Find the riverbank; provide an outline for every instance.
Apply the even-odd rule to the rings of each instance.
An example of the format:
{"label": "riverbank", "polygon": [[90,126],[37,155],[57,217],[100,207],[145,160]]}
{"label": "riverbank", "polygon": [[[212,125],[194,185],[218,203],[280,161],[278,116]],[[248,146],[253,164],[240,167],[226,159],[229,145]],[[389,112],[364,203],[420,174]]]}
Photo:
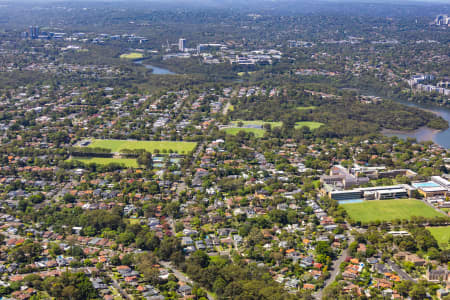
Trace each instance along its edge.
{"label": "riverbank", "polygon": [[[437,144],[445,148],[450,149],[450,128],[443,130],[437,130],[426,127],[422,127],[416,130],[410,131],[382,130],[382,133],[388,136],[397,136],[401,138],[405,139],[409,137],[417,139],[419,141],[432,141]],[[423,110],[429,112],[433,113],[443,118],[450,124],[450,108],[428,104],[416,103],[394,99],[395,101],[400,103],[411,107],[415,107]]]}
{"label": "riverbank", "polygon": [[433,138],[441,131],[434,129],[433,129],[426,127],[421,127],[421,128],[411,131],[392,130],[388,129],[383,129],[381,133],[389,137],[396,136],[403,139],[409,138],[413,138],[418,139],[416,140],[420,142],[429,141],[433,141]]}
{"label": "riverbank", "polygon": [[158,67],[153,65],[147,64],[142,60],[135,60],[134,63],[143,65],[145,68],[150,69],[151,69],[153,74],[158,75],[176,75],[176,73],[162,67]]}

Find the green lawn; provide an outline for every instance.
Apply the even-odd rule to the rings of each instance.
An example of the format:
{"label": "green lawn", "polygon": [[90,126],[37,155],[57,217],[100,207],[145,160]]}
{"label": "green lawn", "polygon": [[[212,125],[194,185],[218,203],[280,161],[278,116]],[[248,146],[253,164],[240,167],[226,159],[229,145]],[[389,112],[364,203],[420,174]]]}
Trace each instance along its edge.
{"label": "green lawn", "polygon": [[146,141],[124,140],[109,140],[93,139],[91,143],[88,147],[97,147],[110,149],[114,153],[120,152],[121,150],[128,149],[145,149],[146,151],[154,153],[158,149],[162,154],[165,149],[168,153],[170,149],[171,150],[176,153],[187,154],[191,152],[196,148],[197,144],[196,142],[188,142],[166,141]]}
{"label": "green lawn", "polygon": [[205,232],[214,232],[214,228],[212,224],[206,224],[202,226],[201,225],[201,229]]}
{"label": "green lawn", "polygon": [[324,123],[309,121],[305,121],[301,122],[296,122],[295,129],[299,129],[305,126],[308,127],[309,127],[310,130],[313,130],[318,128],[325,124],[322,124]]}
{"label": "green lawn", "polygon": [[297,110],[303,111],[306,110],[312,110],[318,108],[315,106],[309,106],[305,107],[297,107]]}
{"label": "green lawn", "polygon": [[440,247],[440,248],[445,249],[449,248],[450,232],[450,226],[445,226],[441,227],[426,227],[437,241]]}
{"label": "green lawn", "polygon": [[227,128],[223,129],[226,133],[232,135],[236,135],[241,131],[254,133],[255,137],[259,138],[264,136],[265,131],[264,129],[256,128],[240,128],[236,127],[234,128]]}
{"label": "green lawn", "polygon": [[138,166],[136,159],[113,158],[108,158],[90,157],[73,157],[71,160],[79,161],[85,163],[90,164],[88,163],[93,163],[101,165],[106,165],[112,163],[116,163],[125,165],[125,167],[137,168]]}
{"label": "green lawn", "polygon": [[258,125],[262,126],[266,124],[271,124],[269,125],[273,128],[282,126],[282,122],[267,122],[260,120],[252,120],[248,121],[240,120],[236,120],[231,123],[232,126],[237,126],[233,127],[224,129],[227,134],[236,135],[241,131],[254,133],[255,137],[259,138],[264,136],[265,130],[266,129],[260,128],[255,128],[237,127],[239,123],[243,123],[243,126],[250,125]]}
{"label": "green lawn", "polygon": [[232,125],[237,126],[238,123],[241,122],[242,122],[244,126],[247,125],[259,125],[263,126],[265,124],[270,124],[272,128],[279,127],[280,127],[282,126],[282,122],[267,122],[260,120],[254,120],[248,121],[238,120],[232,122]]}
{"label": "green lawn", "polygon": [[240,75],[241,77],[247,74],[250,75],[256,73],[254,72],[239,72],[237,73],[239,77]]}
{"label": "green lawn", "polygon": [[140,59],[144,57],[145,56],[141,53],[135,52],[131,52],[133,53],[128,53],[120,55],[120,58],[125,59],[133,60],[138,59]]}
{"label": "green lawn", "polygon": [[409,219],[414,216],[433,217],[438,217],[443,215],[419,200],[409,199],[400,199],[398,200],[389,200],[369,201],[365,201],[361,203],[357,203],[341,204],[346,210],[350,217],[354,220],[363,222],[378,221],[376,220],[385,221],[390,221],[396,219]]}
{"label": "green lawn", "polygon": [[127,219],[129,223],[129,224],[134,225],[139,225],[141,220],[140,219],[130,218],[128,219]]}

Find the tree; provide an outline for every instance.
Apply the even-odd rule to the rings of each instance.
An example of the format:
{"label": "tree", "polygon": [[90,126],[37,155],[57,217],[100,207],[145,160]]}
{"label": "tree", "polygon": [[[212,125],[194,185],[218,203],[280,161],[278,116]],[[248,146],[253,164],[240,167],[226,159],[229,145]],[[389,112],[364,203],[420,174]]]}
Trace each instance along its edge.
{"label": "tree", "polygon": [[333,252],[330,246],[327,242],[323,241],[319,241],[318,243],[317,241],[316,250],[317,254],[321,254],[323,255],[330,256],[330,258],[333,254]]}
{"label": "tree", "polygon": [[32,203],[36,204],[41,203],[45,200],[45,196],[41,193],[37,194],[36,194],[29,197],[29,199]]}
{"label": "tree", "polygon": [[66,298],[76,300],[93,299],[97,297],[97,294],[92,284],[87,276],[83,273],[72,273],[64,272],[61,276],[57,277],[48,277],[44,280],[43,285],[44,289],[53,297],[61,299]]}
{"label": "tree", "polygon": [[112,265],[117,266],[121,264],[121,261],[119,255],[114,255],[111,259],[111,263]]}
{"label": "tree", "polygon": [[159,270],[155,267],[154,266],[157,262],[157,260],[153,253],[149,252],[148,252],[140,254],[136,258],[136,264],[139,271],[143,274],[144,278],[152,284],[156,284],[160,283],[160,281],[159,274],[160,276]]}
{"label": "tree", "polygon": [[246,242],[249,247],[251,247],[255,246],[263,241],[264,237],[260,230],[258,228],[254,227],[253,227],[249,234],[248,234]]}
{"label": "tree", "polygon": [[12,250],[11,255],[11,256],[15,262],[23,262],[30,263],[34,261],[40,254],[42,250],[42,248],[40,244],[36,242],[36,243],[30,240],[26,240],[22,245],[17,246]]}
{"label": "tree", "polygon": [[220,277],[216,279],[213,285],[213,291],[217,294],[223,294],[224,290],[225,289],[227,284],[223,278]]}
{"label": "tree", "polygon": [[142,165],[149,169],[152,169],[153,167],[153,163],[152,154],[146,151],[143,151],[137,158],[137,163],[140,165]]}
{"label": "tree", "polygon": [[55,257],[63,253],[63,252],[60,246],[56,243],[52,243],[50,246],[49,252],[51,256]]}
{"label": "tree", "polygon": [[408,296],[411,289],[412,289],[413,283],[412,281],[402,281],[396,285],[396,287],[399,293],[403,296]]}
{"label": "tree", "polygon": [[416,284],[412,289],[410,293],[410,296],[412,300],[418,300],[425,299],[427,294],[426,292],[426,288],[421,284]]}
{"label": "tree", "polygon": [[159,257],[164,260],[169,260],[173,253],[180,251],[182,249],[181,245],[179,241],[176,237],[168,237],[166,236],[161,242],[158,254]]}
{"label": "tree", "polygon": [[66,193],[63,197],[63,201],[66,203],[74,203],[76,201],[76,197],[73,195],[69,193]]}
{"label": "tree", "polygon": [[189,258],[188,263],[191,263],[199,266],[203,268],[204,268],[208,267],[210,259],[208,255],[203,251],[199,250],[196,250]]}

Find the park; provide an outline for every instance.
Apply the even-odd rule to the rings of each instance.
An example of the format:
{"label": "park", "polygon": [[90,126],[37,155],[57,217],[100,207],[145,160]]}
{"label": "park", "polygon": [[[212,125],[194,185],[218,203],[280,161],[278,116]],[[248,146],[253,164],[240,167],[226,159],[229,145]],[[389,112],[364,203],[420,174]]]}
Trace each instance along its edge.
{"label": "park", "polygon": [[[281,122],[264,121],[260,120],[245,121],[241,120],[236,121],[232,122],[230,127],[224,128],[222,129],[228,134],[233,135],[237,135],[241,131],[248,133],[253,133],[257,139],[263,137],[266,131],[265,126],[269,125],[273,128],[281,127],[283,123]],[[310,121],[303,121],[301,122],[296,122],[295,129],[300,129],[303,127],[307,127],[311,130],[314,130],[324,125],[323,123]],[[303,109],[313,109],[313,107],[306,107]]]}
{"label": "park", "polygon": [[120,58],[123,59],[133,60],[140,59],[141,59],[145,56],[142,53],[134,52],[130,53],[128,53],[120,55]]}
{"label": "park", "polygon": [[449,248],[450,234],[450,227],[448,226],[442,226],[438,227],[427,227],[427,229],[433,236],[437,241],[439,246],[441,249],[445,249]]}
{"label": "park", "polygon": [[88,147],[99,148],[103,148],[110,149],[114,153],[119,153],[124,150],[135,150],[142,149],[148,152],[153,153],[168,153],[189,154],[196,148],[197,144],[196,142],[168,141],[147,141],[127,140],[105,139],[92,139]]}

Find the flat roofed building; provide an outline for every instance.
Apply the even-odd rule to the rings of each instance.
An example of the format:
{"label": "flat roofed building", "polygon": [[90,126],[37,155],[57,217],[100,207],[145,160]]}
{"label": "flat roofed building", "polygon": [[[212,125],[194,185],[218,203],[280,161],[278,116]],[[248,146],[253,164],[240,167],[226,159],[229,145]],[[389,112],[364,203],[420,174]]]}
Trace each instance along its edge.
{"label": "flat roofed building", "polygon": [[411,196],[410,192],[415,189],[410,186],[405,184],[400,185],[386,186],[371,187],[367,188],[359,188],[351,190],[337,191],[334,190],[328,191],[328,196],[333,199],[338,201],[345,200],[354,200],[358,199],[375,200],[381,200],[392,199],[407,198]]}
{"label": "flat roofed building", "polygon": [[422,188],[418,188],[418,192],[424,196],[426,198],[436,197],[440,196],[444,197],[448,194],[448,190],[442,187],[424,187]]}
{"label": "flat roofed building", "polygon": [[330,171],[330,175],[322,175],[320,179],[322,183],[330,184],[335,186],[344,188],[344,189],[363,184],[369,182],[369,177],[358,177],[350,174],[346,168],[340,165],[334,165]]}
{"label": "flat roofed building", "polygon": [[406,189],[392,189],[390,190],[381,190],[376,192],[376,196],[377,200],[395,199],[404,198],[408,198],[408,191],[407,193]]}
{"label": "flat roofed building", "polygon": [[432,176],[431,178],[431,182],[432,181],[447,189],[448,190],[450,190],[450,181],[441,177],[442,176]]}
{"label": "flat roofed building", "polygon": [[360,190],[349,190],[345,191],[333,191],[329,192],[329,196],[330,198],[338,201],[347,200],[354,200],[361,199],[363,195],[362,194]]}
{"label": "flat roofed building", "polygon": [[389,231],[388,234],[390,234],[394,236],[405,236],[410,235],[410,233],[406,231]]}

